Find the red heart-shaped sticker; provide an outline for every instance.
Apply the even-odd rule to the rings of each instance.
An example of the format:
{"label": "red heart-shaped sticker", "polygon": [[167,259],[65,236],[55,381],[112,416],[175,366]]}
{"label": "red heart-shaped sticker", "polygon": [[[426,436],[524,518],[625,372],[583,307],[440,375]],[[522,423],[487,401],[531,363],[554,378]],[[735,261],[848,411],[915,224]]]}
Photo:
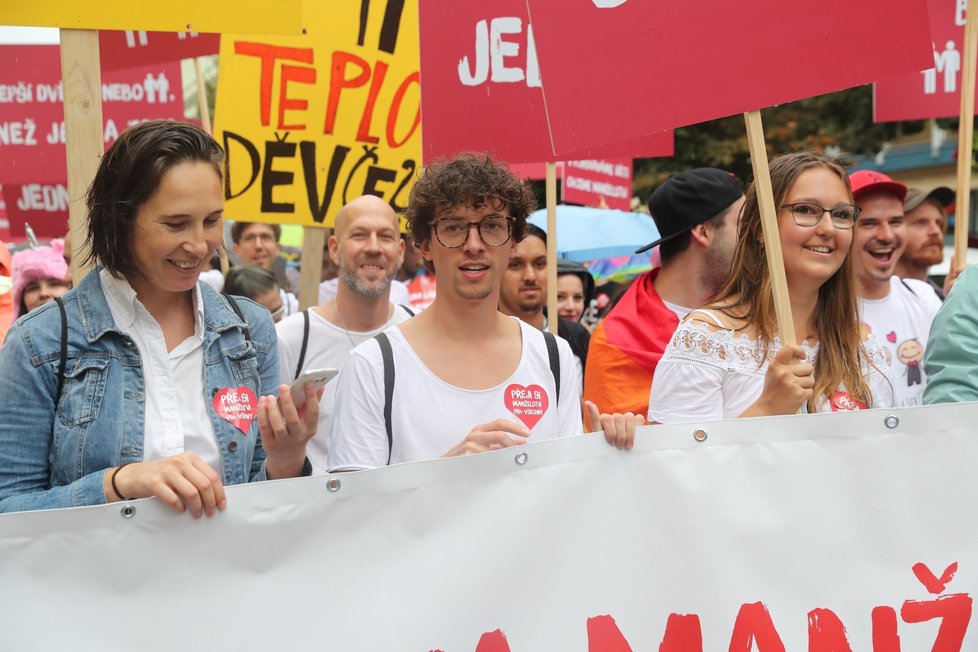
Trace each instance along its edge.
{"label": "red heart-shaped sticker", "polygon": [[830,406],[833,411],[850,411],[867,409],[867,405],[855,399],[850,393],[839,391],[834,394],[830,401]]}
{"label": "red heart-shaped sticker", "polygon": [[527,428],[532,429],[541,419],[549,407],[549,399],[545,390],[539,385],[524,386],[517,384],[511,384],[504,391],[504,399],[507,409],[525,424]]}
{"label": "red heart-shaped sticker", "polygon": [[246,435],[256,415],[257,409],[257,395],[249,388],[244,386],[235,388],[226,388],[215,393],[212,400],[213,407],[218,416],[228,421]]}
{"label": "red heart-shaped sticker", "polygon": [[895,331],[891,331],[886,335],[886,339],[891,343],[895,343],[897,338]]}

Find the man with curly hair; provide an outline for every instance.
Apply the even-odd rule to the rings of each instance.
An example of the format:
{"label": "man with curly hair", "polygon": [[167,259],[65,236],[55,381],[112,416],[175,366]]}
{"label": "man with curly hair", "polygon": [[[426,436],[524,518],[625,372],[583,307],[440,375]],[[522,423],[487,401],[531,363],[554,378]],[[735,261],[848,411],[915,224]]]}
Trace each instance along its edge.
{"label": "man with curly hair", "polygon": [[[328,458],[329,471],[350,471],[410,461],[483,452],[534,441],[579,434],[582,430],[578,382],[569,345],[497,310],[501,281],[516,243],[523,237],[527,216],[536,204],[531,190],[504,167],[485,155],[461,154],[452,159],[430,165],[413,188],[406,215],[428,269],[436,274],[436,299],[424,312],[354,349],[338,385]],[[610,443],[629,448],[638,419],[596,414]]]}

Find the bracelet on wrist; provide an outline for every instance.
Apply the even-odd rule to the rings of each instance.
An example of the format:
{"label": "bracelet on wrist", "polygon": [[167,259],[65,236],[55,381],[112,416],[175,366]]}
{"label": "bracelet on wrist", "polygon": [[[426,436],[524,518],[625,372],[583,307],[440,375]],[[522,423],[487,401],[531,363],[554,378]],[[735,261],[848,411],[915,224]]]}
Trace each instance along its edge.
{"label": "bracelet on wrist", "polygon": [[123,501],[130,500],[130,498],[123,496],[119,490],[116,483],[116,477],[123,468],[129,464],[128,461],[117,466],[112,473],[110,479],[111,486],[113,491],[119,499]]}

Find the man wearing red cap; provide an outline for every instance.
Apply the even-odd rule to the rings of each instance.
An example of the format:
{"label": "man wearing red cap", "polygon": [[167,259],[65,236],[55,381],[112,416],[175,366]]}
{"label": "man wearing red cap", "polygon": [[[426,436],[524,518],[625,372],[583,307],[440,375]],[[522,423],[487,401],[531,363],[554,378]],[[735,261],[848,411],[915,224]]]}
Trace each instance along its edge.
{"label": "man wearing red cap", "polygon": [[906,247],[906,229],[904,209],[907,187],[884,174],[874,171],[860,170],[849,175],[856,204],[860,209],[851,250],[857,271],[860,315],[864,326],[872,332],[888,356],[894,388],[894,406],[921,405],[926,381],[922,365],[931,324],[942,302],[929,283],[914,279],[902,279],[895,274],[897,264]]}

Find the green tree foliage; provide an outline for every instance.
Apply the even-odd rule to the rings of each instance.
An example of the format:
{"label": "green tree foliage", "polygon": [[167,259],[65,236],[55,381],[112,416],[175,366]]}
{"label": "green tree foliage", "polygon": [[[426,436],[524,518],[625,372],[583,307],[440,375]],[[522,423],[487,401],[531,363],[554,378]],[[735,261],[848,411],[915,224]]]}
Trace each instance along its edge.
{"label": "green tree foliage", "polygon": [[[769,157],[806,148],[824,149],[830,146],[849,154],[866,154],[878,152],[884,142],[922,132],[926,125],[925,121],[874,123],[872,119],[872,85],[867,85],[765,109],[762,114]],[[730,170],[745,182],[753,178],[744,119],[741,114],[682,128],[675,130],[675,154],[672,158],[636,159],[634,191],[643,199],[670,174],[697,166],[711,166]],[[957,120],[941,120],[942,127],[956,129]]]}

